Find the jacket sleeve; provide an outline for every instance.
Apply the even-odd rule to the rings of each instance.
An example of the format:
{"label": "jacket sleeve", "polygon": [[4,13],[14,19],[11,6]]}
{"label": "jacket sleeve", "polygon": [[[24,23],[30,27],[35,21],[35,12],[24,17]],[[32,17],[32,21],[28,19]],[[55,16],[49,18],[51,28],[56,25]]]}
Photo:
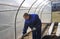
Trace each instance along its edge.
{"label": "jacket sleeve", "polygon": [[28,28],[28,23],[27,25],[26,20],[24,26],[23,30],[23,34],[25,34],[26,33]]}

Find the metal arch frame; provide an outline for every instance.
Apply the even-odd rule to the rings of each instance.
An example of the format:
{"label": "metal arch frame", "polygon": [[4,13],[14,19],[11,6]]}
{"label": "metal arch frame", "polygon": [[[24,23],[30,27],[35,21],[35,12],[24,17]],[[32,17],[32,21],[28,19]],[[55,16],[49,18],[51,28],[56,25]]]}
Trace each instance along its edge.
{"label": "metal arch frame", "polygon": [[46,8],[44,7],[48,5],[47,4],[51,3],[50,2],[46,2],[48,3],[44,6],[41,12],[42,13],[44,8]]}
{"label": "metal arch frame", "polygon": [[[40,6],[38,13],[39,13],[39,12],[42,7],[41,8]],[[41,5],[43,6],[45,4]],[[49,0],[45,1],[46,2]]]}
{"label": "metal arch frame", "polygon": [[16,36],[16,22],[18,13],[21,7],[25,0],[23,0],[19,7],[18,7],[15,17],[14,25],[15,29],[15,39],[17,39]]}
{"label": "metal arch frame", "polygon": [[[42,2],[38,4],[34,12],[36,12],[36,11],[40,4],[44,3]],[[43,1],[44,1],[45,0],[43,0]]]}
{"label": "metal arch frame", "polygon": [[[43,7],[42,11],[41,11],[41,15],[42,15],[43,10],[45,8],[45,6],[47,6],[47,4],[50,4],[48,3]],[[51,16],[51,23],[52,23],[52,16]],[[51,2],[51,1],[50,1]],[[52,13],[52,12],[51,12]],[[52,15],[52,14],[51,14]],[[42,17],[42,16],[41,17]]]}
{"label": "metal arch frame", "polygon": [[[39,14],[40,9],[43,7],[40,7],[38,13]],[[43,6],[45,4],[41,5]],[[45,1],[46,2],[49,0]],[[40,14],[42,15],[42,13]],[[42,18],[42,16],[40,17]]]}
{"label": "metal arch frame", "polygon": [[[43,8],[41,12],[41,15],[42,15],[43,10],[45,7],[46,5],[47,7],[47,4],[48,4],[52,1],[49,1],[44,7]],[[52,19],[51,17],[51,21],[52,23]],[[52,4],[53,3],[51,3],[51,4]],[[41,16],[41,17],[42,17],[42,16]]]}
{"label": "metal arch frame", "polygon": [[42,2],[40,3],[39,4],[36,8],[34,12],[35,14],[36,10]]}
{"label": "metal arch frame", "polygon": [[32,7],[37,1],[38,0],[35,0],[29,9],[28,12],[29,13]]}

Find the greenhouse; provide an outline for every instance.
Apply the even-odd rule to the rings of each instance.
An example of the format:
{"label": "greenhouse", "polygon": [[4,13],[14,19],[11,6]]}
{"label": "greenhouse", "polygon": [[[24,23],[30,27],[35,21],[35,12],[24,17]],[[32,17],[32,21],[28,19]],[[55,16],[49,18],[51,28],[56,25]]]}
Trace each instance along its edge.
{"label": "greenhouse", "polygon": [[28,28],[27,32],[23,37],[23,32],[22,34],[24,26],[24,21],[25,21],[23,17],[24,13],[33,14],[37,14],[41,20],[42,24],[41,30],[42,34],[41,32],[41,38],[43,39],[44,36],[49,35],[54,36],[55,34],[58,38],[60,35],[60,0],[0,0],[0,39],[24,39],[22,38],[27,39],[32,39],[32,33],[31,35],[32,31],[28,26]]}

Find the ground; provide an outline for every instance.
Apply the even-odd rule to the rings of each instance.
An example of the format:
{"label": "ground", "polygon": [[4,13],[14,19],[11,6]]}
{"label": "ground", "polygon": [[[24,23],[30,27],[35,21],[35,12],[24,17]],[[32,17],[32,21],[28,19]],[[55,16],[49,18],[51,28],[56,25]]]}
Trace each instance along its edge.
{"label": "ground", "polygon": [[58,11],[54,12],[52,12],[52,22],[60,22],[60,11],[56,12]]}

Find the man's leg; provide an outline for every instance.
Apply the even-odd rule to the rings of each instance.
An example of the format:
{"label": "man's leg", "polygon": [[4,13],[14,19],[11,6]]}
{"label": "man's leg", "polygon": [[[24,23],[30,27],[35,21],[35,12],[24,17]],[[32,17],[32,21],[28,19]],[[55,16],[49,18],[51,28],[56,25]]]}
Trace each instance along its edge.
{"label": "man's leg", "polygon": [[36,31],[37,35],[36,33],[37,39],[41,39],[41,27],[37,29]]}
{"label": "man's leg", "polygon": [[36,39],[36,31],[33,31],[32,34],[32,39]]}
{"label": "man's leg", "polygon": [[37,31],[37,39],[41,39],[41,32],[39,31]]}

